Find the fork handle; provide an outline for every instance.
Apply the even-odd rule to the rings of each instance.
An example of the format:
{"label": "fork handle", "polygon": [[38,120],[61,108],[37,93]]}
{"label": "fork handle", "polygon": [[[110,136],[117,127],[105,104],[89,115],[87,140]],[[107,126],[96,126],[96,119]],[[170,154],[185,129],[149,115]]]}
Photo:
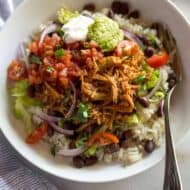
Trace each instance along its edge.
{"label": "fork handle", "polygon": [[181,179],[177,162],[176,155],[175,153],[173,140],[171,132],[170,125],[169,116],[170,102],[172,91],[172,89],[168,94],[165,99],[164,109],[165,117],[165,129],[166,147],[166,152],[165,169],[164,186],[163,190],[183,190]]}

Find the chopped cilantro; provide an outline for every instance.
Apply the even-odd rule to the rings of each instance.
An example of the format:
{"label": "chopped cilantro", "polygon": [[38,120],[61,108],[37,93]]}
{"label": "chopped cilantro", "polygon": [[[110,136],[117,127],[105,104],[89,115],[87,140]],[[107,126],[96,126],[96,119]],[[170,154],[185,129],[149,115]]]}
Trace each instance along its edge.
{"label": "chopped cilantro", "polygon": [[78,148],[84,145],[88,139],[86,135],[83,136],[78,138],[75,143],[76,147]]}
{"label": "chopped cilantro", "polygon": [[133,81],[134,84],[141,84],[145,82],[146,78],[147,77],[143,75],[139,75],[141,76],[136,77]]}
{"label": "chopped cilantro", "polygon": [[60,28],[57,29],[57,33],[60,37],[64,36],[64,33],[62,29]]}
{"label": "chopped cilantro", "polygon": [[54,70],[54,68],[50,66],[46,69],[47,72],[52,73]]}
{"label": "chopped cilantro", "polygon": [[155,87],[159,79],[160,75],[160,71],[158,70],[154,70],[154,71],[150,79],[147,83],[147,87],[148,89],[149,90]]}
{"label": "chopped cilantro", "polygon": [[60,57],[64,56],[65,51],[63,50],[65,49],[61,48],[55,51],[55,56],[56,58],[60,58]]}
{"label": "chopped cilantro", "polygon": [[33,55],[31,55],[30,58],[30,63],[33,64],[42,64],[42,62],[40,58],[40,57]]}
{"label": "chopped cilantro", "polygon": [[78,110],[76,114],[73,119],[77,121],[82,123],[86,122],[89,117],[89,106],[88,105],[81,102],[80,104],[79,102],[78,109]]}

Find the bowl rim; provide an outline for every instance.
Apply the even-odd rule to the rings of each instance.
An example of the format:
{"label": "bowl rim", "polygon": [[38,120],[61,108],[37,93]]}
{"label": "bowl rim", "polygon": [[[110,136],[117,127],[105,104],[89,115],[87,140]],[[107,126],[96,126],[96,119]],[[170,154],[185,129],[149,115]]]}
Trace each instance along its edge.
{"label": "bowl rim", "polygon": [[[12,149],[14,149],[18,155],[17,154],[18,159],[19,159],[25,163],[25,160],[28,165],[28,163],[35,169],[40,170],[48,174],[56,177],[60,179],[63,179],[75,182],[81,182],[90,184],[99,183],[104,183],[117,181],[132,177],[142,173],[148,170],[154,166],[155,166],[164,159],[165,155],[165,153],[161,155],[153,162],[147,166],[141,167],[141,169],[139,170],[137,170],[132,174],[125,176],[116,175],[113,177],[108,178],[110,179],[104,178],[106,179],[102,178],[100,182],[99,178],[97,181],[96,179],[92,181],[93,180],[90,181],[87,179],[74,178],[71,176],[64,175],[56,173],[51,172],[46,168],[36,164],[31,160],[33,159],[27,159],[27,157],[13,144],[11,140],[7,137],[5,129],[5,128],[0,127],[0,131]],[[190,22],[188,19],[181,10],[182,9],[178,8],[176,4],[170,0],[164,0],[164,2],[168,4],[174,11],[178,13],[178,16],[180,16],[189,29],[190,31]],[[14,13],[10,16],[8,20],[5,24],[2,30],[4,30],[4,29],[9,22],[10,19],[25,6],[25,4],[29,2],[29,0],[23,0],[19,6],[15,9]],[[177,147],[189,133],[190,131],[190,129],[189,129],[183,138],[179,139],[176,144]]]}

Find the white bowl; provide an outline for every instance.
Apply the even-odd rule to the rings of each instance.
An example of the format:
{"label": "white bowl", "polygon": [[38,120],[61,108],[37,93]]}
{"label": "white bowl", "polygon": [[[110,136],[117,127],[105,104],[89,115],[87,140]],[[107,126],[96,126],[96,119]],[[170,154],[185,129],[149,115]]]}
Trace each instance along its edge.
{"label": "white bowl", "polygon": [[[28,161],[42,170],[48,173],[61,178],[77,181],[91,183],[100,182],[98,183],[117,180],[135,175],[157,164],[164,157],[164,147],[157,150],[143,160],[128,167],[123,167],[119,164],[104,165],[100,165],[88,168],[80,169],[73,168],[62,158],[54,158],[50,155],[47,147],[43,144],[32,146],[25,144],[25,134],[22,124],[14,118],[9,107],[8,96],[6,85],[6,74],[7,66],[14,57],[19,43],[33,32],[34,29],[54,15],[59,8],[64,5],[73,9],[80,9],[88,1],[84,0],[70,1],[72,0],[27,0],[17,9],[8,21],[0,35],[0,114],[1,118],[0,123],[3,134],[14,148]],[[190,110],[190,103],[189,99],[190,95],[190,90],[189,86],[190,82],[190,76],[189,72],[190,64],[190,56],[189,52],[190,46],[190,40],[189,36],[190,32],[190,28],[188,22],[172,3],[166,0],[128,0],[134,9],[139,9],[144,18],[153,21],[158,21],[167,24],[171,29],[178,43],[178,47],[180,51],[184,70],[184,79],[182,83],[175,93],[175,97],[172,102],[171,117],[172,127],[176,142],[183,138],[189,129],[190,118],[188,114]],[[112,0],[94,0],[94,1],[98,7],[107,7],[111,4]]]}

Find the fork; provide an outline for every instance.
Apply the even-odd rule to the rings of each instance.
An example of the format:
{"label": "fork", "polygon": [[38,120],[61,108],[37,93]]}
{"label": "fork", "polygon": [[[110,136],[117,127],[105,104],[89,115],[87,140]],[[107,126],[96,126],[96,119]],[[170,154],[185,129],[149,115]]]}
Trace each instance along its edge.
{"label": "fork", "polygon": [[171,67],[174,71],[176,75],[175,85],[171,88],[165,98],[164,105],[165,125],[165,137],[166,143],[165,148],[166,152],[165,165],[165,173],[163,190],[183,190],[182,184],[177,161],[176,156],[173,140],[173,138],[171,132],[170,122],[169,118],[170,102],[171,96],[174,91],[176,87],[182,80],[182,69],[180,57],[177,48],[176,41],[167,26],[167,28],[161,24],[158,24],[158,35],[161,39],[165,48],[166,48],[167,52],[172,52],[172,60],[170,64]]}

